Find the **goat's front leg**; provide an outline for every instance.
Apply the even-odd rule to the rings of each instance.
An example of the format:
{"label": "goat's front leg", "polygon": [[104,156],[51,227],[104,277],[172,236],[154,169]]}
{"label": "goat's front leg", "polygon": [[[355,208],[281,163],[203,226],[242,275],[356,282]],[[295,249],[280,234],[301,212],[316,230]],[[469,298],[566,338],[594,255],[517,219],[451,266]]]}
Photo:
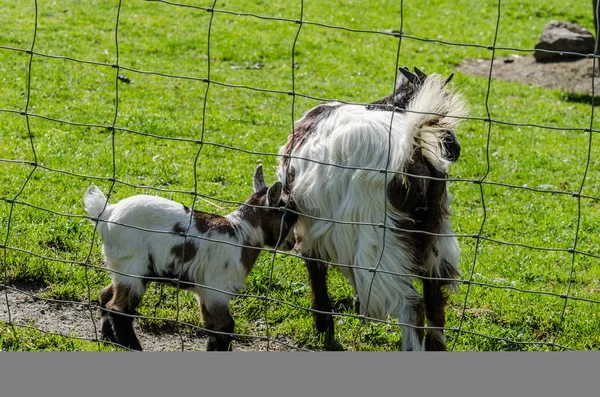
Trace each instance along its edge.
{"label": "goat's front leg", "polygon": [[[332,312],[332,308],[331,301],[329,296],[326,282],[327,274],[327,266],[316,261],[306,260],[306,264],[312,297],[312,309],[328,313]],[[312,312],[314,324],[313,324],[315,332],[320,333],[325,333],[327,337],[333,337],[334,331],[334,324],[332,314]]]}
{"label": "goat's front leg", "polygon": [[210,331],[217,331],[223,333],[215,333],[211,332],[208,339],[206,351],[232,351],[232,334],[234,330],[234,321],[230,313],[229,305],[224,303],[211,304],[208,307],[204,302],[200,304],[205,327]]}

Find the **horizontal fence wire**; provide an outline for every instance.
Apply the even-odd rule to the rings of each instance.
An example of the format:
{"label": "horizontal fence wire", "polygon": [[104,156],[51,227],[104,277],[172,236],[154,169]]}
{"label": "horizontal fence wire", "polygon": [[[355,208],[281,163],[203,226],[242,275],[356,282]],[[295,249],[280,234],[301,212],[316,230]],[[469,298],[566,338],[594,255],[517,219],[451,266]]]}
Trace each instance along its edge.
{"label": "horizontal fence wire", "polygon": [[[36,51],[36,39],[40,25],[38,0],[33,0],[35,14],[33,34],[29,48],[0,45],[0,50],[28,57],[25,102],[23,109],[13,109],[0,104],[0,114],[24,117],[32,159],[10,159],[0,155],[0,163],[28,167],[27,176],[14,196],[0,198],[7,208],[4,242],[0,244],[3,272],[0,288],[3,292],[6,317],[5,322],[17,336],[24,329],[96,343],[101,348],[96,313],[100,310],[89,273],[126,276],[178,287],[176,295],[176,312],[174,318],[136,314],[122,314],[136,319],[155,320],[175,325],[182,350],[186,349],[182,328],[200,332],[205,335],[223,333],[182,320],[179,288],[191,287],[213,291],[238,299],[253,299],[263,303],[265,334],[230,333],[235,339],[265,342],[267,351],[272,345],[291,350],[313,350],[288,341],[280,335],[271,336],[273,326],[268,321],[268,313],[276,305],[315,314],[329,313],[270,296],[273,291],[273,275],[277,260],[287,257],[333,267],[369,271],[374,276],[379,273],[422,280],[455,281],[467,289],[458,309],[458,325],[453,327],[421,327],[393,320],[376,318],[358,314],[334,311],[333,317],[361,320],[355,334],[358,339],[365,320],[381,325],[444,330],[452,340],[449,348],[454,349],[463,334],[501,342],[518,348],[536,346],[562,350],[574,350],[557,342],[566,316],[568,301],[575,301],[598,304],[600,300],[577,296],[572,291],[577,257],[600,259],[600,254],[579,248],[583,200],[599,201],[600,197],[583,193],[591,163],[593,138],[600,130],[594,128],[594,74],[592,78],[591,113],[589,125],[579,127],[546,125],[494,118],[490,109],[492,74],[497,50],[532,53],[535,49],[501,46],[497,45],[499,28],[502,15],[502,1],[497,2],[493,42],[489,44],[455,42],[405,34],[403,30],[404,18],[404,0],[399,2],[400,18],[397,22],[398,30],[380,31],[328,24],[306,19],[304,0],[298,1],[298,18],[275,17],[220,8],[218,0],[213,0],[211,7],[159,0],[144,0],[168,11],[172,6],[211,14],[207,30],[207,74],[202,76],[181,75],[132,67],[119,57],[119,28],[123,1],[119,0],[115,8],[114,41],[116,56],[114,63],[83,59],[65,54],[53,54]],[[324,163],[308,158],[262,151],[212,141],[205,139],[207,112],[212,85],[234,91],[243,90],[291,97],[291,132],[298,118],[297,97],[320,103],[334,101],[345,104],[366,105],[371,104],[311,95],[297,91],[295,60],[298,39],[306,26],[347,32],[358,35],[372,35],[397,41],[396,66],[398,70],[403,41],[415,41],[455,47],[471,47],[490,51],[491,57],[485,99],[486,117],[467,116],[462,119],[486,125],[485,170],[481,178],[434,178],[385,168],[379,169]],[[294,214],[310,219],[335,223],[379,227],[383,234],[381,256],[385,247],[385,233],[410,233],[454,238],[474,242],[474,252],[466,277],[457,280],[418,274],[408,274],[380,269],[381,258],[372,266],[351,265],[302,255],[298,253],[261,248],[191,233],[194,210],[199,200],[222,209],[250,205],[241,201],[228,200],[199,191],[198,182],[201,178],[197,171],[202,163],[204,147],[214,147],[240,154],[301,160],[343,169],[368,171],[383,174],[386,182],[397,175],[434,180],[443,180],[456,184],[472,184],[478,187],[483,216],[477,233],[442,234],[402,228],[386,223],[387,206],[380,222],[351,222],[314,216],[285,206],[278,208],[285,217]],[[204,240],[238,248],[261,250],[272,257],[269,261],[269,278],[265,293],[258,295],[245,292],[232,292],[179,278],[153,277],[121,272],[91,263],[99,238],[96,228],[103,222],[146,232],[182,237],[185,244],[188,240]],[[183,232],[147,229],[127,224],[90,218],[84,215],[60,212],[22,200],[21,195],[37,176],[46,173],[109,183],[108,199],[118,186],[191,196],[192,200],[189,222]],[[493,125],[551,131],[580,132],[588,135],[587,154],[585,168],[577,188],[573,191],[539,188],[490,180],[490,144]],[[211,68],[215,61],[211,54],[212,21],[218,15],[277,22],[296,27],[291,53],[291,89],[275,89],[223,82],[212,78]],[[119,126],[119,88],[122,71],[205,84],[200,138],[168,136]],[[114,70],[114,110],[111,123],[107,125],[70,120],[34,112],[31,108],[33,63],[37,58],[84,64]],[[572,243],[562,247],[541,246],[511,241],[504,241],[486,236],[488,213],[485,190],[487,186],[560,196],[570,196],[577,202],[577,216]],[[519,340],[478,332],[465,328],[464,320],[471,303],[471,290],[473,286],[530,295],[545,296],[562,300],[561,315],[555,332],[550,341]],[[117,132],[157,140],[196,147],[193,162],[193,190],[172,189],[135,183],[118,176],[116,162]],[[476,270],[483,260],[479,256],[482,243],[570,255],[570,266],[566,292],[560,293],[518,287],[501,283],[477,281]],[[110,133],[111,175],[94,175],[48,166],[38,158],[35,137],[30,124],[32,119],[77,127],[105,130]],[[16,208],[26,208],[64,218],[96,221],[89,249],[82,260],[48,256],[17,246],[18,233],[15,212]],[[44,297],[14,283],[9,273],[9,258],[10,254],[20,254],[52,264],[65,264],[84,268],[87,294],[84,301],[53,299]],[[20,307],[9,298],[10,294],[26,296],[36,301],[61,306],[72,306],[88,312],[94,335],[86,337],[49,331],[14,319]],[[546,50],[537,51],[592,59],[595,74],[597,54]],[[411,110],[382,107],[394,116]],[[393,154],[388,140],[388,166]],[[282,220],[279,238],[281,242],[283,224]]]}

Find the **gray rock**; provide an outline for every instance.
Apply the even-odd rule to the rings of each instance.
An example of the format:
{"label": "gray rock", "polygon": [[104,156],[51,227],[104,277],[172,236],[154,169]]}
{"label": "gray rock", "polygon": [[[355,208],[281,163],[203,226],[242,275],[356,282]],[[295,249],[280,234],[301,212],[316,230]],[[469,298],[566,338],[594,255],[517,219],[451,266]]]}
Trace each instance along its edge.
{"label": "gray rock", "polygon": [[545,29],[535,47],[534,57],[537,61],[571,57],[571,55],[563,55],[541,51],[539,49],[557,51],[581,53],[582,54],[589,54],[594,52],[595,44],[595,40],[593,34],[587,30],[573,23],[562,21],[550,21],[545,27]]}

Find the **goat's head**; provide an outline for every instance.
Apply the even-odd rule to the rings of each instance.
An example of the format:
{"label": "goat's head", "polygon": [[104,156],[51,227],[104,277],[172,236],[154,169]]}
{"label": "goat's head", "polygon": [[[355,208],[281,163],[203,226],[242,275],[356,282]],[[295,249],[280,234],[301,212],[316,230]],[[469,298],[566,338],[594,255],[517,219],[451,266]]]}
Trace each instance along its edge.
{"label": "goat's head", "polygon": [[251,219],[252,224],[261,229],[264,235],[265,246],[276,247],[281,250],[287,251],[294,247],[295,241],[293,229],[298,217],[295,213],[288,211],[284,211],[283,208],[295,210],[295,206],[287,194],[283,192],[281,181],[276,181],[272,186],[268,187],[264,179],[262,164],[256,168],[253,179],[254,192],[245,202],[253,207],[248,206],[246,211]]}

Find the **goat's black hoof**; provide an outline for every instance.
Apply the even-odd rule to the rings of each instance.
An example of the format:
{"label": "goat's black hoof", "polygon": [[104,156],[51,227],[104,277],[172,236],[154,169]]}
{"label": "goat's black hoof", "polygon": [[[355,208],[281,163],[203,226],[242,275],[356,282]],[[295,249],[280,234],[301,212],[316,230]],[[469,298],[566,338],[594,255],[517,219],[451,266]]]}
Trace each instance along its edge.
{"label": "goat's black hoof", "polygon": [[313,330],[314,328],[315,333],[320,334],[329,334],[333,335],[334,329],[333,317],[330,315],[319,315],[314,317]]}
{"label": "goat's black hoof", "polygon": [[107,341],[117,343],[116,337],[114,333],[113,325],[109,315],[107,313],[103,313],[101,318],[100,341]]}
{"label": "goat's black hoof", "polygon": [[343,351],[347,350],[343,347],[343,345],[338,342],[335,338],[332,337],[324,341],[324,346],[327,351]]}
{"label": "goat's black hoof", "polygon": [[341,351],[345,350],[343,346],[336,339],[332,331],[328,331],[326,332],[317,334],[320,343],[323,349],[327,351]]}
{"label": "goat's black hoof", "polygon": [[212,336],[214,337],[209,337],[207,344],[206,350],[209,351],[232,351],[232,339],[229,338],[225,339],[216,337]]}
{"label": "goat's black hoof", "polygon": [[425,339],[425,350],[428,351],[445,351],[447,350],[446,343],[436,338],[427,335]]}
{"label": "goat's black hoof", "polygon": [[135,351],[144,351],[139,343],[140,342],[137,342],[133,343],[128,346],[125,346],[132,350]]}

